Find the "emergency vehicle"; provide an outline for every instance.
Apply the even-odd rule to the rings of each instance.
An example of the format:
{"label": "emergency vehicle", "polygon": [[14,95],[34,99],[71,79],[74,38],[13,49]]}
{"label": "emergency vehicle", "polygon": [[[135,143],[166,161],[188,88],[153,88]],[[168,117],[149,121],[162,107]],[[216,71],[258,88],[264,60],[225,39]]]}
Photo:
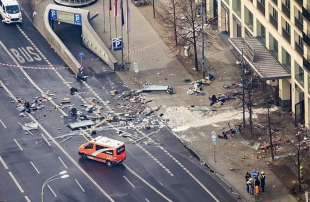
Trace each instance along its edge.
{"label": "emergency vehicle", "polygon": [[101,136],[99,136],[94,139],[93,139],[86,143],[81,145],[79,149],[79,153],[82,158],[85,159],[90,159],[105,163],[109,166],[110,166],[122,163],[126,158],[125,144],[123,142],[109,138]]}

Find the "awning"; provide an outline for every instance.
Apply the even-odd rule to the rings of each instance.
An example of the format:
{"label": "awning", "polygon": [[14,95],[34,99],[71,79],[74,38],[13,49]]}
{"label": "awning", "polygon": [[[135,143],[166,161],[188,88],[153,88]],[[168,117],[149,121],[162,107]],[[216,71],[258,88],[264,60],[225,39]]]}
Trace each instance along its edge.
{"label": "awning", "polygon": [[268,80],[281,79],[290,78],[291,74],[274,58],[271,54],[261,43],[257,38],[244,38],[239,37],[235,38],[229,38],[228,40],[232,45],[237,52],[241,55],[243,54],[244,59],[248,65],[250,65],[253,70],[262,78],[260,79]]}

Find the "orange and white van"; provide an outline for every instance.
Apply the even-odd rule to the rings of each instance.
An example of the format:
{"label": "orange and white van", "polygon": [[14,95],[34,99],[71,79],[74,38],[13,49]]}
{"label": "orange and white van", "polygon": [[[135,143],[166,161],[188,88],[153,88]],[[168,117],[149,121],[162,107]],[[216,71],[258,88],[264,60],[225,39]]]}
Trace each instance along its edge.
{"label": "orange and white van", "polygon": [[105,163],[109,166],[122,163],[126,158],[125,144],[123,142],[109,138],[101,136],[99,136],[94,139],[86,143],[81,145],[79,149],[79,153],[83,159],[90,159]]}

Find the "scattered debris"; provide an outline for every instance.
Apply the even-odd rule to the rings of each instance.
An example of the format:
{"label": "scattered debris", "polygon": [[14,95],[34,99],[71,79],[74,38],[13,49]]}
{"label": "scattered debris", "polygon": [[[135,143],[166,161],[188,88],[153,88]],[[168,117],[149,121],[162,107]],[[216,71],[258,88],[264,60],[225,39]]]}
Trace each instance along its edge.
{"label": "scattered debris", "polygon": [[89,127],[95,124],[92,120],[82,120],[84,121],[79,121],[71,123],[68,124],[69,128],[73,130],[81,128],[84,128]]}
{"label": "scattered debris", "polygon": [[61,102],[61,104],[67,104],[71,103],[71,99],[67,97],[64,97]]}
{"label": "scattered debris", "polygon": [[112,94],[110,95],[114,96],[119,92],[117,90],[113,90],[109,92]]}
{"label": "scattered debris", "polygon": [[71,87],[70,90],[70,94],[73,95],[78,92],[78,89],[73,87]]}
{"label": "scattered debris", "polygon": [[143,92],[150,92],[157,91],[161,92],[159,91],[164,91],[168,93],[168,94],[172,94],[174,93],[173,88],[167,85],[152,85],[146,84],[148,85],[144,85],[142,91]]}
{"label": "scattered debris", "polygon": [[23,124],[25,125],[20,124],[20,122],[19,125],[21,125],[21,126],[24,131],[37,130],[39,125],[38,124],[37,122],[30,122],[28,123]]}

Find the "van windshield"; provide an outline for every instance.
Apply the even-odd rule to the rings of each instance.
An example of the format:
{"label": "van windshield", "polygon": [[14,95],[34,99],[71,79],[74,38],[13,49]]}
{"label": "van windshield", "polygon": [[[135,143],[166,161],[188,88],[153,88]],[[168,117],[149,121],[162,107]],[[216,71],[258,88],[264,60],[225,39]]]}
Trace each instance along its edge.
{"label": "van windshield", "polygon": [[9,5],[11,6],[6,6],[5,8],[7,13],[10,14],[16,14],[20,12],[19,6],[17,5]]}

